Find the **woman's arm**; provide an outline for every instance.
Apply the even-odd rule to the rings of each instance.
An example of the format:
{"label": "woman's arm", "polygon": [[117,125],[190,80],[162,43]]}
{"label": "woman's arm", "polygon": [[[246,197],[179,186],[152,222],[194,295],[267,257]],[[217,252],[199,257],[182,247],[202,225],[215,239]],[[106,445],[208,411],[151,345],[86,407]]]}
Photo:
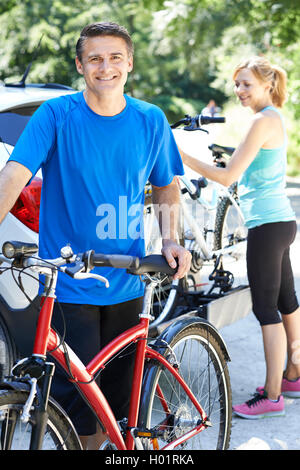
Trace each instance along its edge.
{"label": "woman's arm", "polygon": [[274,134],[274,126],[274,118],[261,113],[257,113],[254,118],[247,134],[235,151],[226,167],[222,168],[207,164],[185,153],[183,150],[179,149],[182,159],[184,164],[208,179],[216,181],[225,186],[229,186],[234,182],[238,180],[241,175],[253,161],[259,150]]}

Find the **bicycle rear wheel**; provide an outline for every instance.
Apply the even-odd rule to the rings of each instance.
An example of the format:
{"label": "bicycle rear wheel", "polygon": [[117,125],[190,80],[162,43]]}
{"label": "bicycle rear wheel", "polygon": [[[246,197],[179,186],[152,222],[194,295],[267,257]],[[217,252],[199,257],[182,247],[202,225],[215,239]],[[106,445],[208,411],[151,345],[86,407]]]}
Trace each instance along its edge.
{"label": "bicycle rear wheel", "polygon": [[[241,214],[228,197],[223,197],[218,204],[216,218],[214,234],[214,250],[218,250],[226,247],[235,245],[243,241],[247,238],[247,229],[244,224],[244,220]],[[232,192],[233,196],[237,199],[236,191],[233,187]]]}
{"label": "bicycle rear wheel", "polygon": [[[228,448],[230,439],[231,429],[232,404],[230,380],[224,352],[220,343],[210,332],[206,327],[195,322],[180,331],[172,339],[169,344],[176,356],[180,373],[208,416],[212,426],[207,428],[178,447],[178,449],[199,450],[224,450]],[[168,370],[162,366],[153,365],[146,368],[144,385],[140,413],[139,425],[160,433],[158,443],[160,449],[192,429],[200,417],[198,412],[183,389]],[[147,440],[144,447],[150,448],[151,444]],[[164,355],[170,355],[169,348]]]}
{"label": "bicycle rear wheel", "polygon": [[[35,421],[35,409],[31,409],[29,422],[25,423],[21,422],[21,414],[25,403],[28,397],[28,392],[24,391],[6,390],[0,390],[0,450],[29,450],[32,431]],[[81,450],[81,444],[72,424],[57,404],[50,398],[48,405],[48,417],[47,426],[43,441],[42,450]]]}

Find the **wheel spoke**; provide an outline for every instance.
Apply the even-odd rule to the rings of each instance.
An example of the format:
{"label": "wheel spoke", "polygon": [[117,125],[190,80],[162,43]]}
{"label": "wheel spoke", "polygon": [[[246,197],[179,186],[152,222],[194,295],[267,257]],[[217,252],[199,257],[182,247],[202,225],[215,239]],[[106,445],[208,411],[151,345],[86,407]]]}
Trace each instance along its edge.
{"label": "wheel spoke", "polygon": [[[33,405],[30,413],[29,421],[24,423],[21,419],[23,408],[29,393],[9,390],[0,390],[0,441],[2,450],[30,450],[31,437],[36,423],[35,417],[36,413]],[[48,418],[46,431],[43,437],[42,450],[64,450],[81,449],[79,439],[71,423],[65,416],[61,410],[57,408],[57,405],[53,406],[53,402],[50,398],[48,406]]]}
{"label": "wheel spoke", "polygon": [[[169,343],[176,356],[177,360],[180,365],[179,372],[211,421],[212,426],[199,433],[183,444],[186,449],[224,449],[228,447],[231,427],[231,392],[226,362],[221,347],[210,334],[204,328],[197,326],[182,331]],[[152,366],[153,370],[152,383],[152,390],[149,394],[148,408],[145,412],[146,428],[163,430],[163,435],[158,439],[160,448],[194,428],[201,417],[193,404],[184,390],[169,371],[161,367]],[[158,385],[164,398],[162,402],[161,393],[156,393]],[[165,402],[167,402],[168,413],[166,409]]]}

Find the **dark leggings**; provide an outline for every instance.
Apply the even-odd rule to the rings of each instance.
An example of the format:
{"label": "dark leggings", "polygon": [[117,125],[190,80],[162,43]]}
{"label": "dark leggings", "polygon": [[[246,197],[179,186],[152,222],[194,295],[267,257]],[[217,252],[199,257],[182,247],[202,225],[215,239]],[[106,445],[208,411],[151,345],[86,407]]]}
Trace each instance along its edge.
{"label": "dark leggings", "polygon": [[[138,316],[142,309],[143,297],[122,303],[110,306],[79,305],[62,303],[60,305],[63,310],[66,324],[66,333],[65,340],[85,365],[109,342],[127,329],[137,324],[139,320]],[[115,415],[117,420],[127,417],[129,404],[135,353],[135,347],[131,346],[106,366],[97,380]],[[93,413],[85,403],[72,383],[68,380],[64,371],[57,365],[51,389],[51,394],[65,410],[72,420],[79,435],[91,435],[96,433],[96,419]],[[59,305],[55,303],[53,319],[53,324],[57,331],[63,333],[63,325]]]}
{"label": "dark leggings", "polygon": [[297,227],[295,221],[266,224],[250,229],[248,233],[247,256],[247,268],[249,284],[251,291],[253,307],[253,311],[258,320],[261,325],[265,325],[279,323],[282,321],[278,311],[286,315],[294,312],[298,307],[298,303],[295,291],[294,281],[289,252],[289,248],[296,236]]}

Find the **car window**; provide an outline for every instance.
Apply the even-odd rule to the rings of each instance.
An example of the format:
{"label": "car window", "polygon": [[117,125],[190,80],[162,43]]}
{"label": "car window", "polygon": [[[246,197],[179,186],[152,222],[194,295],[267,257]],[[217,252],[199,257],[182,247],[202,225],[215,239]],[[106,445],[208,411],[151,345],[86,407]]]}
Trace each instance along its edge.
{"label": "car window", "polygon": [[27,124],[29,120],[38,107],[39,106],[29,106],[27,107],[22,107],[13,109],[13,110],[0,113],[0,137],[2,141],[15,147],[17,141]]}

